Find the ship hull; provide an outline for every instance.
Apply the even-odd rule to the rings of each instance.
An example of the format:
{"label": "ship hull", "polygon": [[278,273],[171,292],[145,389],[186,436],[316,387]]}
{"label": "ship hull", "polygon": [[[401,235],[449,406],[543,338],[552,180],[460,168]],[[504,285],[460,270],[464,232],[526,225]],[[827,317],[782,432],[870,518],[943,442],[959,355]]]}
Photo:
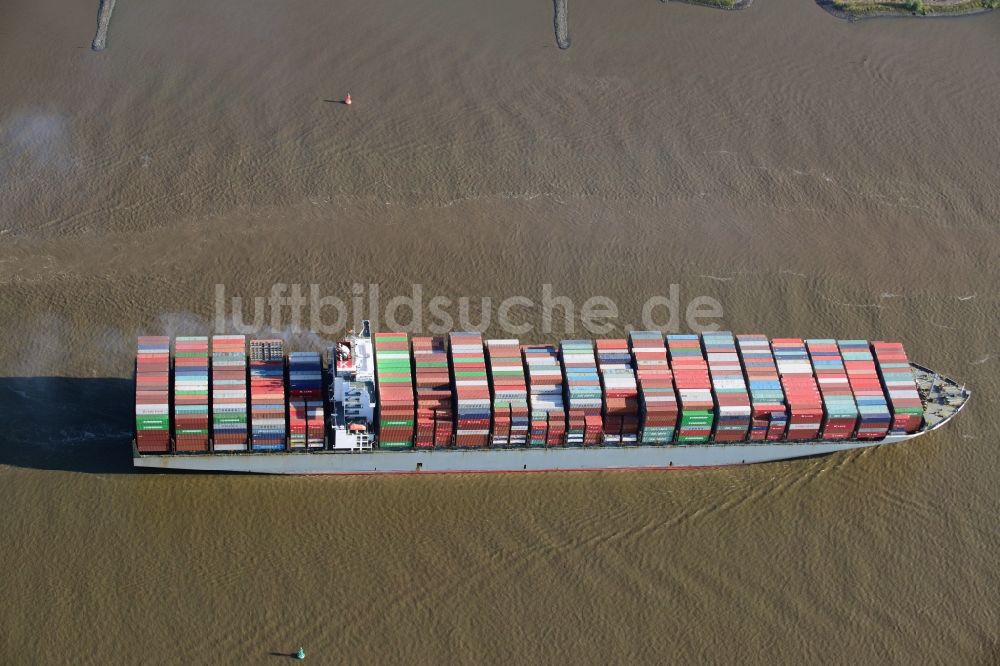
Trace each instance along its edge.
{"label": "ship hull", "polygon": [[878,441],[857,441],[785,443],[760,443],[574,448],[376,451],[359,453],[322,452],[302,453],[257,453],[162,455],[134,455],[134,467],[148,469],[240,473],[311,475],[434,473],[482,473],[667,469],[682,469],[752,464],[826,455],[839,451],[887,445],[911,439],[922,433],[910,435],[893,435]]}

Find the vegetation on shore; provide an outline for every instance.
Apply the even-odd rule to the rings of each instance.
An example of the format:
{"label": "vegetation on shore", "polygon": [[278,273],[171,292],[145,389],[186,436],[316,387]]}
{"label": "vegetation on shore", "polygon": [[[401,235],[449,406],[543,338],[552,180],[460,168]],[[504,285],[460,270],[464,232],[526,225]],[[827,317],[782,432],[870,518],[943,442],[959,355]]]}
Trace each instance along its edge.
{"label": "vegetation on shore", "polygon": [[820,5],[831,12],[846,18],[862,18],[880,16],[903,15],[925,16],[952,15],[974,13],[1000,8],[1000,0],[817,0]]}
{"label": "vegetation on shore", "polygon": [[[912,15],[921,16],[952,15],[974,13],[1000,8],[1000,0],[816,0],[818,4],[832,13],[845,18],[858,18],[895,15]],[[687,3],[729,10],[745,9],[751,5],[754,0],[675,0]]]}

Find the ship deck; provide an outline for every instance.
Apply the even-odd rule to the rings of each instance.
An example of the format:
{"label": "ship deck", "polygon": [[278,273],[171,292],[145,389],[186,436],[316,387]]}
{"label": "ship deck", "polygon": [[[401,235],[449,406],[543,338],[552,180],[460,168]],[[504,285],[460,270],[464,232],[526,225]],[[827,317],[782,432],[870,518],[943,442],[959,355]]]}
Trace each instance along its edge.
{"label": "ship deck", "polygon": [[916,433],[891,435],[881,440],[739,442],[659,445],[477,449],[420,449],[357,451],[314,450],[267,452],[242,451],[235,452],[141,454],[133,447],[133,467],[149,469],[280,474],[350,474],[541,471],[649,469],[670,469],[750,464],[824,455],[838,451],[899,443],[937,429],[955,417],[966,405],[972,393],[963,385],[917,364],[911,364],[924,407],[924,424]]}
{"label": "ship deck", "polygon": [[962,410],[971,396],[971,392],[964,385],[941,375],[925,367],[911,363],[920,396],[924,406],[924,423],[920,432],[933,430],[939,427],[951,419]]}

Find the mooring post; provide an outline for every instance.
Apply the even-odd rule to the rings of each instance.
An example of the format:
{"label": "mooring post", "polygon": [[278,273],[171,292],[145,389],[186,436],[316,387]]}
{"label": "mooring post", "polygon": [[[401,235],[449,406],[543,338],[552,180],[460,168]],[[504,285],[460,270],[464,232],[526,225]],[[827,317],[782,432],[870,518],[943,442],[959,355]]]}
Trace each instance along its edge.
{"label": "mooring post", "polygon": [[569,49],[571,42],[569,33],[568,18],[568,0],[554,0],[554,24],[557,44],[560,49]]}

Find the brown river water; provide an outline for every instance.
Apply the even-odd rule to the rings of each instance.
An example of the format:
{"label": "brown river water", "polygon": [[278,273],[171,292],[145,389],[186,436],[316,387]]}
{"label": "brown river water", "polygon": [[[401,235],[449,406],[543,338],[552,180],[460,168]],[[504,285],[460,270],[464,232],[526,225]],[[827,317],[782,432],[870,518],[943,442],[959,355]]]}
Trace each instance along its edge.
{"label": "brown river water", "polygon": [[[1000,340],[1000,123],[1000,13],[958,19],[839,21],[808,0],[763,0],[732,14],[673,2],[571,0],[571,49],[556,49],[549,0],[118,1],[105,52],[91,52],[97,2],[10,0],[0,5],[0,641],[3,663],[274,663],[301,644],[318,663],[866,663],[997,663],[1000,659]],[[677,284],[682,305],[701,295],[718,300],[725,329],[770,335],[902,340],[913,359],[969,384],[973,403],[946,429],[904,445],[788,463],[702,471],[400,477],[280,478],[129,473],[130,366],[137,334],[212,334],[217,283],[232,295],[263,296],[278,283],[318,284],[324,293],[349,295],[352,284],[378,283],[384,299],[421,285],[426,296],[538,296],[544,283],[576,302],[603,294],[620,308],[613,333],[637,323],[643,302]],[[522,311],[530,342],[565,337],[562,321],[547,335],[538,308]],[[295,348],[320,348],[324,335],[302,333]]]}

